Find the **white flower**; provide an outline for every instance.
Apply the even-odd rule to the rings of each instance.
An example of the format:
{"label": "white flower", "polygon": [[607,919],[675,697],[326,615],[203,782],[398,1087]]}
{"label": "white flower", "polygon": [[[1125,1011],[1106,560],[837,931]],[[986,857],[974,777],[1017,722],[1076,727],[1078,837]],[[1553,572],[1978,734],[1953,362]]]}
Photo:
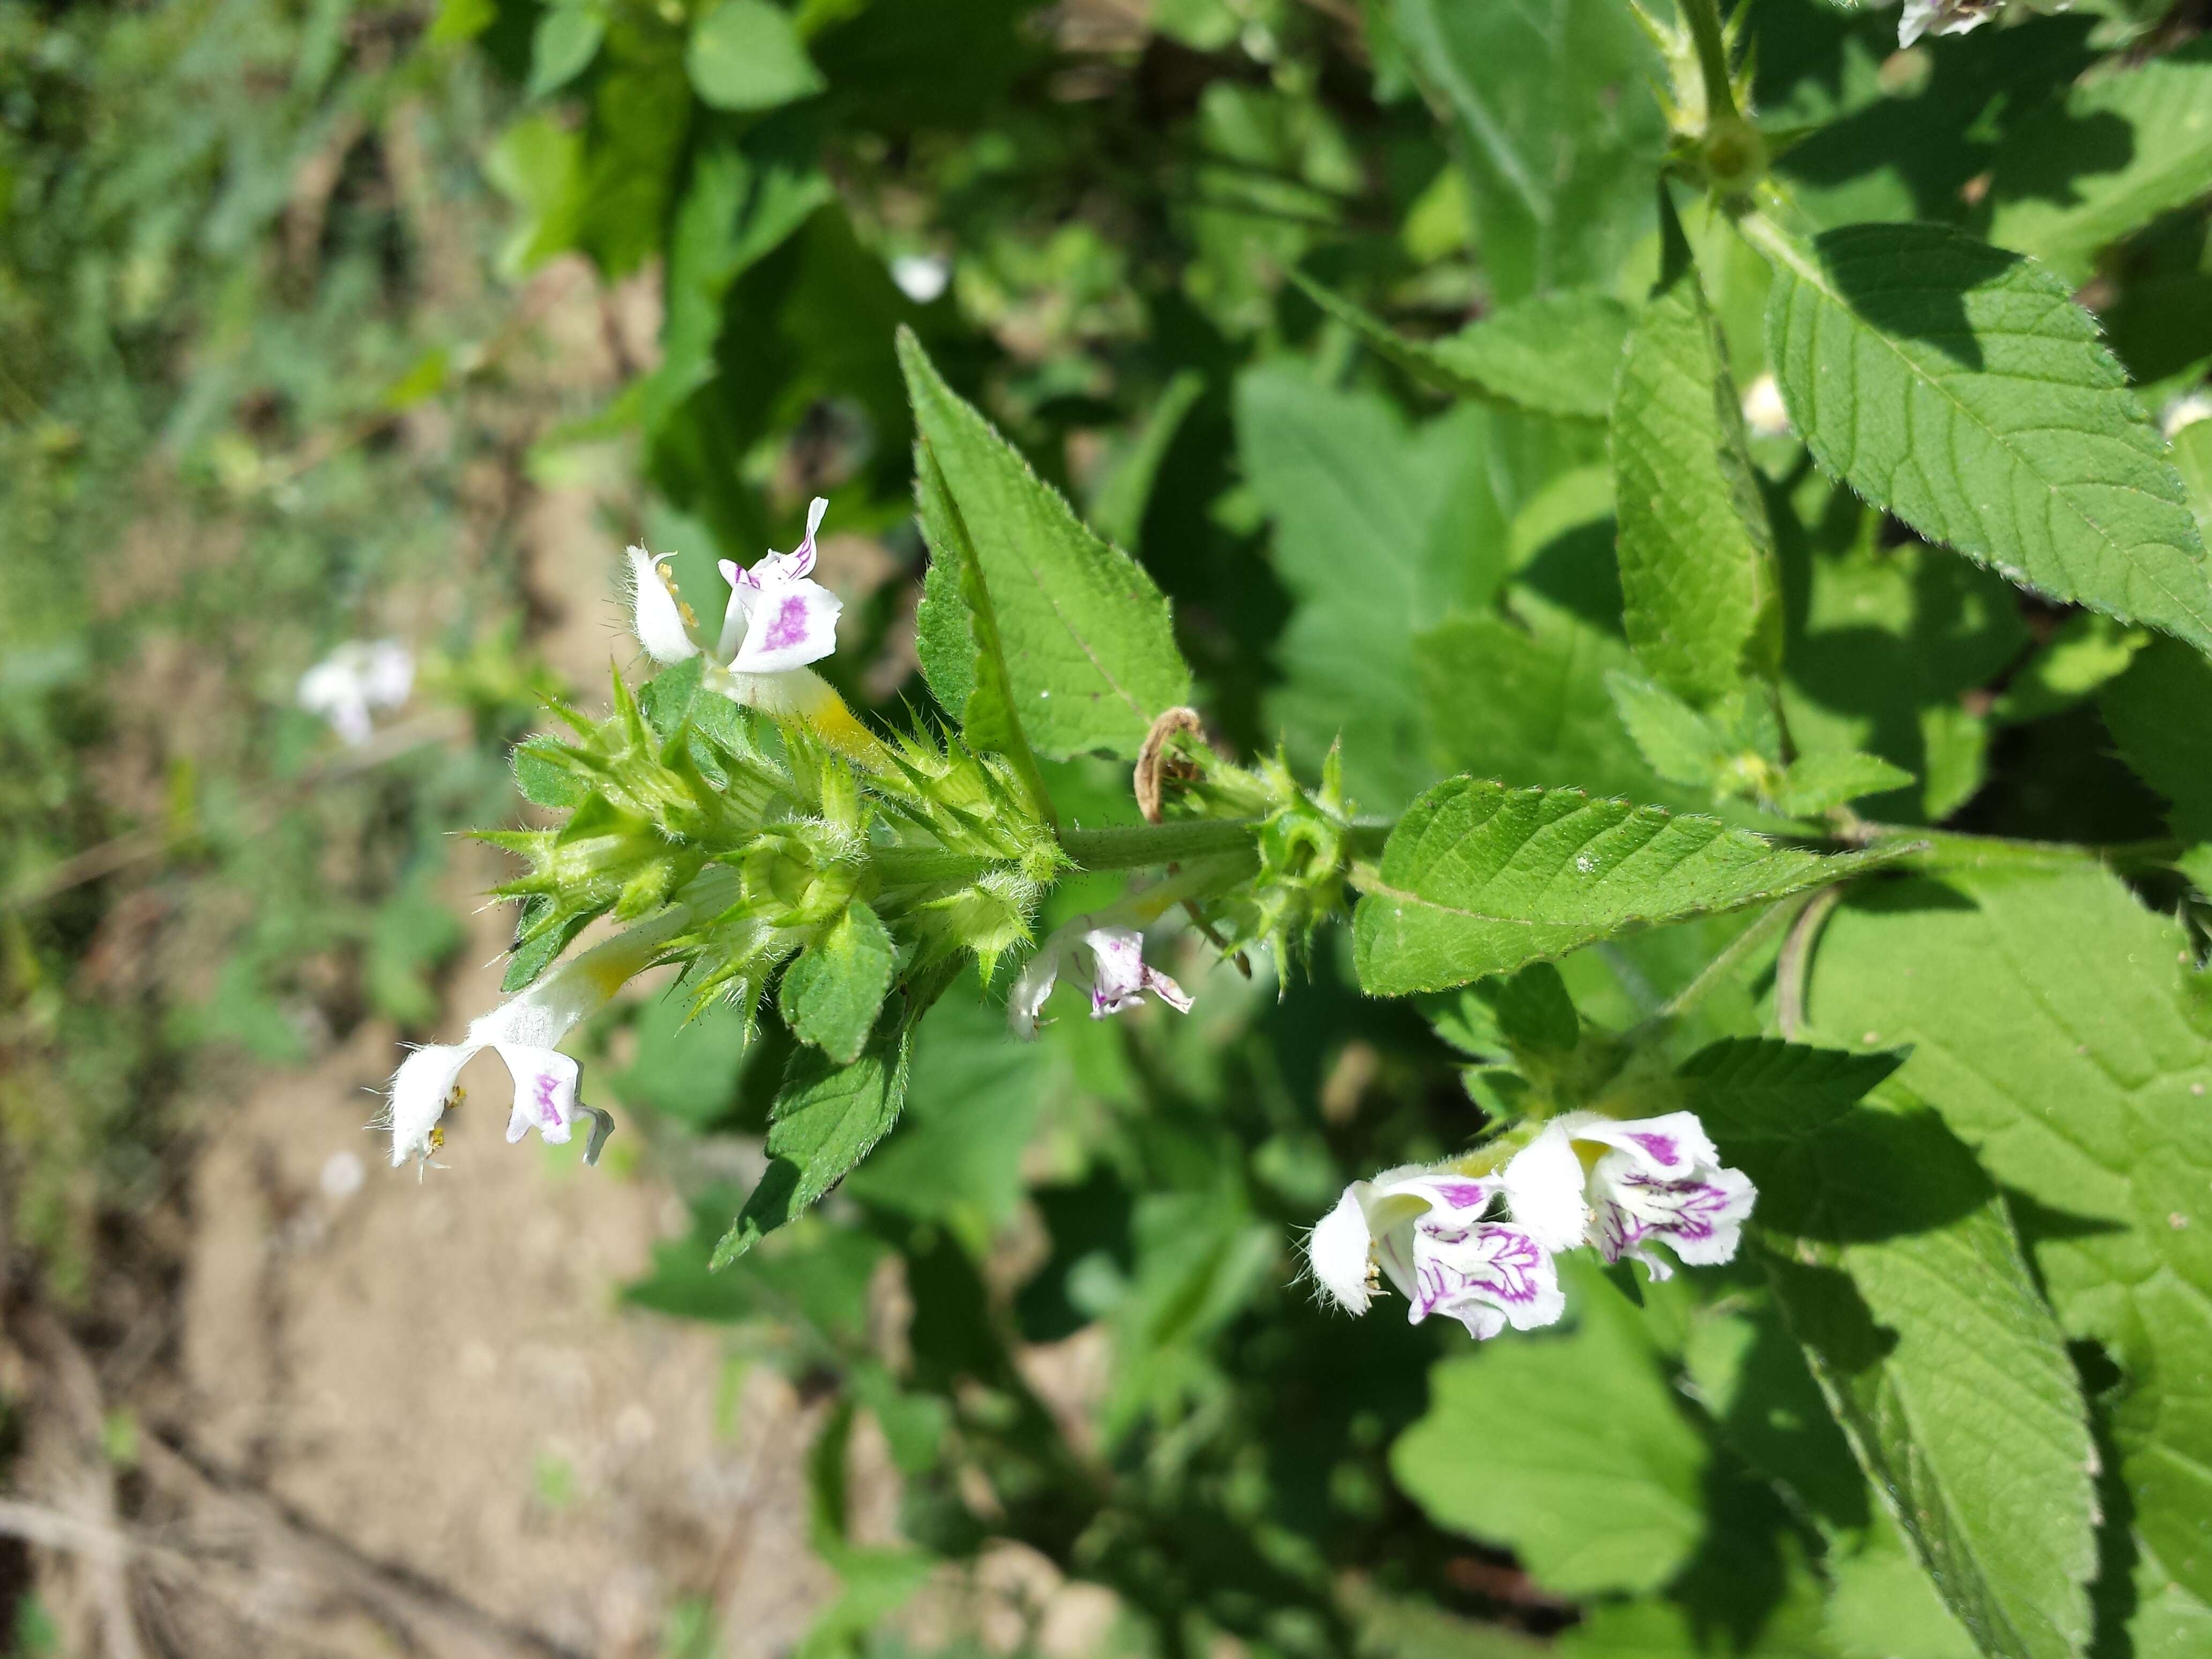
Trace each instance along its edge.
{"label": "white flower", "polygon": [[1584,1111],[1554,1118],[1505,1168],[1503,1183],[1514,1215],[1549,1249],[1559,1250],[1586,1243],[1595,1246],[1610,1263],[1628,1256],[1643,1262],[1655,1280],[1670,1278],[1673,1267],[1650,1248],[1664,1243],[1685,1265],[1715,1265],[1733,1260],[1757,1194],[1742,1172],[1720,1165],[1717,1151],[1693,1112],[1625,1121]]}
{"label": "white flower", "polygon": [[1905,0],[1899,31],[1899,49],[1911,47],[1924,34],[1941,35],[1963,33],[1978,27],[1996,15],[2004,0]]}
{"label": "white flower", "polygon": [[1036,1036],[1042,1006],[1063,971],[1088,973],[1091,979],[1091,1014],[1102,1019],[1139,1005],[1146,991],[1180,1012],[1188,1012],[1193,1000],[1172,978],[1144,963],[1141,931],[1121,923],[1110,914],[1079,915],[1049,935],[1016,980],[1008,1000],[1009,1023],[1016,1034],[1026,1040]]}
{"label": "white flower", "polygon": [[941,295],[948,284],[951,273],[950,262],[940,256],[927,254],[896,255],[890,262],[890,271],[894,283],[909,300],[919,305],[928,305]]}
{"label": "white flower", "polygon": [[395,708],[405,703],[411,691],[415,667],[410,652],[396,640],[351,641],[341,646],[301,676],[295,693],[299,707],[324,719],[346,744],[357,746],[368,742],[372,735],[371,713]]}
{"label": "white flower", "polygon": [[678,907],[584,953],[472,1024],[461,1043],[424,1045],[403,1061],[389,1085],[387,1118],[395,1168],[413,1157],[427,1161],[442,1144],[441,1115],[459,1100],[458,1076],[468,1061],[487,1048],[496,1052],[512,1075],[515,1091],[506,1134],[511,1145],[535,1128],[548,1143],[565,1144],[580,1114],[595,1118],[586,1161],[594,1162],[612,1119],[578,1102],[579,1064],[556,1047],[579,1022],[606,1006],[621,987],[657,958],[660,945],[690,918]]}
{"label": "white flower", "polygon": [[769,554],[748,570],[726,560],[719,567],[731,590],[719,636],[711,648],[702,643],[699,623],[659,567],[670,555],[654,556],[641,546],[628,550],[634,631],[647,655],[657,664],[670,665],[704,654],[708,687],[744,705],[807,720],[842,749],[865,749],[873,744],[833,688],[805,665],[832,654],[842,600],[809,576],[815,562],[815,538],[828,502],[817,497],[811,504],[805,538],[792,554]]}
{"label": "white flower", "polygon": [[1746,388],[1741,398],[1741,411],[1750,434],[1759,437],[1787,436],[1791,430],[1787,409],[1773,374],[1760,374]]}
{"label": "white flower", "polygon": [[1379,1288],[1373,1276],[1377,1267],[1409,1301],[1409,1322],[1419,1324],[1434,1312],[1457,1319],[1478,1339],[1488,1339],[1507,1328],[1532,1330],[1558,1322],[1565,1303],[1551,1251],[1525,1226],[1492,1214],[1504,1190],[1499,1179],[1409,1165],[1352,1185],[1308,1238],[1308,1256],[1313,1276],[1329,1298],[1352,1313],[1364,1314]]}
{"label": "white flower", "polygon": [[2198,391],[2175,398],[2166,404],[2160,417],[2160,426],[2165,436],[2170,441],[2185,428],[2212,418],[2212,396],[2203,391]]}

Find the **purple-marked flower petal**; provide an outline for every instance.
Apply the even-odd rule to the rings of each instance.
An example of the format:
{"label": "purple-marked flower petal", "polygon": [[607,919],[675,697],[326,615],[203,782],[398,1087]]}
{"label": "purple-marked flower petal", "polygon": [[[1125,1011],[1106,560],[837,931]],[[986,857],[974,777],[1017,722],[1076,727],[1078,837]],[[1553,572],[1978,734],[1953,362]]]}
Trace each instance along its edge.
{"label": "purple-marked flower petal", "polygon": [[738,673],[770,673],[798,668],[830,655],[836,649],[836,625],[842,602],[821,585],[804,578],[764,584],[748,605],[749,622],[744,638],[729,665]]}
{"label": "purple-marked flower petal", "polygon": [[576,1097],[580,1067],[575,1060],[554,1049],[499,1043],[496,1049],[512,1073],[514,1084],[514,1098],[507,1130],[508,1143],[519,1142],[533,1127],[548,1144],[564,1144],[570,1137],[572,1123],[580,1112]]}

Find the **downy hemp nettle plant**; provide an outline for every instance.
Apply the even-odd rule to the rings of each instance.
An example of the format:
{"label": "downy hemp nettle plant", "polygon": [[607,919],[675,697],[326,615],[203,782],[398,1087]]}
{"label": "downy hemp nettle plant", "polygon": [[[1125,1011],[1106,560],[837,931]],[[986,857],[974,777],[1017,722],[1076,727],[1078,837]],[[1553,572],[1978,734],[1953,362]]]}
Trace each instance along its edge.
{"label": "downy hemp nettle plant", "polygon": [[[915,1524],[957,1554],[1001,1526],[1109,1580],[1179,1655],[1205,1615],[1263,1654],[1352,1652],[1358,1618],[1443,1571],[1410,1514],[1511,1550],[1538,1588],[1514,1608],[1583,1607],[1557,1652],[2073,1659],[2212,1653],[2212,1004],[2200,966],[2212,867],[2212,587],[2201,535],[2212,475],[2203,198],[2212,176],[2212,64],[2194,11],[2151,32],[2123,4],[2062,18],[1945,0],[1870,17],[1801,0],[1458,4],[1280,9],[1316,29],[1368,19],[1376,199],[1425,179],[1400,234],[1370,236],[1319,77],[1237,6],[1251,76],[1206,92],[1193,194],[1205,255],[1163,282],[1133,251],[1127,276],[1199,368],[1170,363],[1091,510],[1176,587],[1092,530],[898,328],[927,572],[915,623],[932,710],[884,722],[852,708],[816,532],[904,514],[897,456],[812,502],[799,547],[679,592],[661,547],[629,553],[630,622],[653,678],[516,750],[516,780],[550,825],[486,836],[520,860],[507,1003],[399,1066],[388,1118],[394,1163],[433,1159],[466,1060],[491,1048],[515,1079],[508,1138],[606,1139],[562,1040],[649,967],[785,1063],[750,1195],[712,1205],[711,1266],[727,1267],[853,1176],[845,1204],[712,1283],[767,1285],[808,1250],[897,1251],[915,1298],[914,1353],[894,1364],[824,1314],[816,1334],[919,1482]],[[820,204],[908,137],[806,174],[719,29],[784,36],[794,102],[821,89],[803,43],[849,9],[725,3],[660,42],[707,105],[666,230],[672,353],[695,346],[702,294],[781,349],[825,336],[822,294],[860,296],[839,349],[880,350],[857,426],[900,430],[889,317],[945,339],[1009,276],[1002,250],[908,285]],[[690,491],[738,419],[736,360],[701,347],[651,384],[656,483]],[[1119,1344],[1096,1448],[1064,1437],[1005,1332],[1042,1344],[1104,1322]],[[993,1078],[1035,1061],[1036,1093],[1083,1098],[1112,1127],[1031,1182]],[[1005,401],[1031,435],[1085,420],[1127,366],[1109,331],[1073,374],[1025,374]],[[976,1265],[1026,1190],[1050,1250],[1032,1295]],[[535,136],[598,180],[611,94],[582,126]],[[1213,196],[1248,185],[1294,206],[1232,234]],[[980,202],[1030,149],[956,150]],[[1443,338],[1400,331],[1345,289],[1405,316],[1473,307]],[[1395,1292],[1419,1331],[1339,1320]],[[575,39],[647,75],[595,10]],[[973,1060],[976,997],[1009,1027]],[[690,523],[730,525],[698,484]],[[652,1295],[708,1297],[672,1267]],[[967,1200],[986,1163],[1007,1195]]]}

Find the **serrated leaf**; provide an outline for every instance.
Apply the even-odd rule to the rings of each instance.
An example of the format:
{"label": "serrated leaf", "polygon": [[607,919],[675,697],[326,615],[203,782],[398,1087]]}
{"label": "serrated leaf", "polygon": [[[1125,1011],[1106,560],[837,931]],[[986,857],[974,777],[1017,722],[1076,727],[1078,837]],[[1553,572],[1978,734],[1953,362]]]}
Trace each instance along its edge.
{"label": "serrated leaf", "polygon": [[516,746],[512,755],[512,767],[519,790],[532,804],[550,808],[570,808],[581,805],[591,791],[565,762],[565,749],[551,738],[532,738]]}
{"label": "serrated leaf", "polygon": [[1915,781],[1914,775],[1875,756],[1855,751],[1832,751],[1802,757],[1786,769],[1773,793],[1773,805],[1783,813],[1795,817],[1814,817],[1853,800],[1909,787]]}
{"label": "serrated leaf", "polygon": [[1762,1038],[1727,1038],[1707,1046],[1685,1061],[1676,1073],[1689,1105],[1725,1149],[1733,1142],[1790,1140],[1810,1136],[1841,1116],[1902,1063],[1904,1055],[1885,1052],[1865,1054]]}
{"label": "serrated leaf", "polygon": [[1090,751],[1133,759],[1157,714],[1188,700],[1189,676],[1175,644],[1168,604],[1149,577],[1129,556],[1097,538],[975,410],[947,388],[910,331],[901,330],[897,342],[921,441],[928,444],[967,532],[976,574],[989,596],[1013,709],[1030,745],[1042,757],[1056,760]]}
{"label": "serrated leaf", "polygon": [[1438,785],[1419,799],[1391,832],[1376,878],[1364,884],[1354,918],[1356,957],[1362,988],[1375,996],[1438,990],[1571,951],[1638,927],[1760,902],[1844,878],[1884,860],[1879,853],[1825,856],[1781,846],[1718,822],[1561,789],[1513,789],[1497,783],[1459,777]]}
{"label": "serrated leaf", "polygon": [[1664,688],[1627,672],[1614,669],[1604,677],[1607,690],[1623,726],[1651,769],[1668,781],[1709,790],[1733,756],[1722,733],[1697,710]]}
{"label": "serrated leaf", "polygon": [[1769,350],[1792,418],[1820,465],[1878,506],[2019,583],[2123,619],[2154,624],[2203,647],[2212,647],[2212,582],[2180,477],[2088,315],[2057,277],[2033,263],[1935,225],[1848,226],[1805,245],[1757,220],[1753,233],[1777,273],[1768,309]]}
{"label": "serrated leaf", "polygon": [[[2095,1570],[2095,1509],[2086,1409],[2061,1334],[2039,1295],[1998,1201],[1960,1148],[1956,1218],[1884,1237],[1841,1244],[1803,1241],[1770,1258],[1775,1289],[1858,1456],[1948,1607],[1990,1659],[2077,1659],[2091,1630],[2086,1583]],[[1861,1209],[1841,1197],[1820,1220],[1847,1234],[1866,1223]],[[1856,1158],[1862,1180],[1872,1143],[1863,1139],[1826,1152],[1831,1168]],[[1887,1172],[1931,1187],[1926,1164]],[[1823,1139],[1804,1144],[1808,1160],[1822,1158]],[[1899,1151],[1912,1158],[1917,1148],[1910,1136]]]}
{"label": "serrated leaf", "polygon": [[761,1180],[715,1249],[710,1265],[717,1270],[741,1257],[763,1237],[818,1202],[891,1128],[902,1106],[908,1079],[909,1032],[902,1024],[878,1038],[854,1063],[842,1066],[817,1050],[801,1049],[772,1109],[765,1150],[770,1161]]}
{"label": "serrated leaf", "polygon": [[2046,261],[2070,282],[2084,282],[2093,272],[2095,256],[2104,246],[2164,212],[2201,198],[2212,174],[2212,44],[2200,40],[2123,72],[2087,78],[2027,117],[2005,136],[1990,167],[1989,240]]}
{"label": "serrated leaf", "polygon": [[1644,87],[1663,77],[1661,64],[1629,10],[1602,0],[1530,0],[1516,4],[1462,4],[1446,0],[1397,0],[1395,19],[1411,69],[1452,123],[1456,158],[1474,185],[1477,238],[1491,289],[1506,302],[1562,287],[1611,279],[1650,221],[1651,178],[1667,138],[1664,120]]}
{"label": "serrated leaf", "polygon": [[[936,540],[925,532],[925,538],[932,542],[933,556],[925,574],[916,615],[916,647],[925,681],[940,708],[965,728],[969,702],[975,692],[977,646],[969,605],[962,593],[962,566],[936,550]],[[917,460],[917,494],[926,526],[933,508],[921,493],[926,488]],[[979,749],[994,746],[982,741],[990,724],[987,716],[969,739]]]}
{"label": "serrated leaf", "polygon": [[2182,924],[2144,909],[2114,875],[2086,860],[2014,872],[1958,872],[1942,884],[1916,878],[1856,896],[1828,921],[1815,962],[1808,1013],[1826,1039],[1913,1045],[1912,1057],[1894,1082],[1938,1111],[2015,1200],[2042,1281],[2069,1336],[2102,1342],[2124,1373],[2114,1410],[2136,1527],[2176,1582],[2201,1601],[2212,1589],[2212,1547],[2203,1521],[2212,1511],[2212,1419],[2196,1381],[2212,1367],[2212,1070],[2205,983]]}
{"label": "serrated leaf", "polygon": [[638,693],[638,708],[653,733],[665,744],[684,727],[702,684],[706,659],[702,655],[695,655],[662,671],[643,686]]}
{"label": "serrated leaf", "polygon": [[1537,1583],[1559,1595],[1653,1589],[1671,1578],[1695,1549],[1708,1524],[1701,1493],[1708,1454],[1626,1310],[1602,1302],[1618,1296],[1592,1273],[1580,1284],[1582,1318],[1571,1334],[1526,1336],[1444,1361],[1430,1372],[1431,1408],[1392,1447],[1392,1474],[1438,1524],[1512,1549]]}
{"label": "serrated leaf", "polygon": [[1625,629],[1639,661],[1657,683],[1694,704],[1708,704],[1734,690],[1745,678],[1771,680],[1779,671],[1782,623],[1778,572],[1766,509],[1748,456],[1742,414],[1718,330],[1671,206],[1664,206],[1662,230],[1667,268],[1627,339],[1613,395],[1610,427]]}
{"label": "serrated leaf", "polygon": [[917,615],[917,643],[927,678],[941,704],[956,715],[969,746],[1007,755],[1026,781],[1036,808],[1050,818],[1054,809],[1023,723],[1018,716],[994,599],[965,519],[946,482],[934,447],[924,436],[915,444],[916,503],[932,556]]}
{"label": "serrated leaf", "polygon": [[786,967],[779,991],[778,1009],[792,1033],[842,1064],[857,1060],[890,987],[897,951],[890,934],[872,908],[857,900]]}
{"label": "serrated leaf", "polygon": [[1596,421],[1607,419],[1632,315],[1627,307],[1600,289],[1579,289],[1541,295],[1509,306],[1449,337],[1430,341],[1412,340],[1360,307],[1293,270],[1292,278],[1316,304],[1355,331],[1369,346],[1417,379],[1444,391],[1534,414]]}
{"label": "serrated leaf", "polygon": [[829,84],[805,52],[789,15],[766,0],[721,0],[694,26],[685,52],[685,67],[693,88],[704,103],[724,111],[750,111],[772,108],[820,92]]}
{"label": "serrated leaf", "polygon": [[501,994],[512,994],[529,987],[592,920],[608,907],[604,903],[563,914],[550,896],[533,899],[526,903],[518,927],[518,942],[503,972]]}

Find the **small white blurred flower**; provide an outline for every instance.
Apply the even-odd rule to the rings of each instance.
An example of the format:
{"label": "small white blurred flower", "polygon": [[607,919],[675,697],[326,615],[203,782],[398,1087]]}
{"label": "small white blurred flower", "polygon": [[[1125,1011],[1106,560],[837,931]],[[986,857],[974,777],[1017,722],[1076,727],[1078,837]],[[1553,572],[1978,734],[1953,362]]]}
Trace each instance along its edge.
{"label": "small white blurred flower", "polygon": [[2184,428],[2212,417],[2212,393],[2198,391],[2178,398],[2167,404],[2160,417],[2161,430],[2170,441]]}
{"label": "small white blurred flower", "polygon": [[324,719],[346,744],[357,746],[368,742],[373,734],[371,714],[403,706],[410,694],[415,671],[412,655],[397,641],[351,641],[341,646],[301,676],[295,693],[299,707]]}
{"label": "small white blurred flower", "polygon": [[1757,377],[1742,393],[1741,408],[1746,424],[1753,437],[1785,437],[1791,429],[1787,409],[1774,374],[1768,373]]}
{"label": "small white blurred flower", "polygon": [[1911,47],[1924,35],[1943,35],[1961,33],[1972,30],[1993,17],[2003,4],[2003,0],[1905,0],[1899,22],[1899,42],[1900,49]]}
{"label": "small white blurred flower", "polygon": [[951,272],[950,261],[941,256],[925,254],[904,254],[895,257],[890,262],[891,276],[901,291],[915,304],[927,305],[939,298],[948,286]]}
{"label": "small white blurred flower", "polygon": [[364,1183],[366,1172],[362,1158],[349,1151],[340,1151],[331,1154],[324,1165],[319,1176],[319,1187],[325,1196],[335,1201],[342,1201],[357,1193]]}
{"label": "small white blurred flower", "polygon": [[1017,979],[1008,999],[1009,1023],[1015,1033],[1026,1040],[1036,1036],[1043,1005],[1063,971],[1090,974],[1092,1018],[1104,1018],[1139,1005],[1146,991],[1181,1013],[1188,1012],[1193,1000],[1172,978],[1144,963],[1142,932],[1119,921],[1110,912],[1079,916],[1050,934]]}

